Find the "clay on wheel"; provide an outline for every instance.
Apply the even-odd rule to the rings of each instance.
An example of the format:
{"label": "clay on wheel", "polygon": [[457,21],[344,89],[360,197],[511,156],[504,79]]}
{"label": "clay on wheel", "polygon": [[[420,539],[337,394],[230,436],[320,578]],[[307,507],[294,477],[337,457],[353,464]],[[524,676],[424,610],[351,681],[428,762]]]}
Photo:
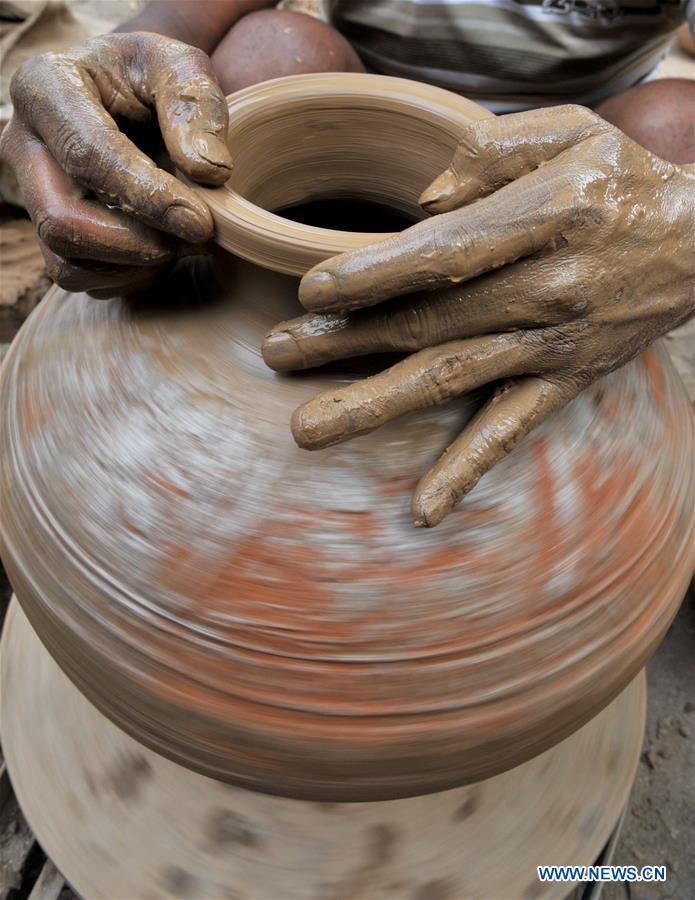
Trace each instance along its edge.
{"label": "clay on wheel", "polygon": [[[2,553],[22,607],[59,666],[100,710],[139,742],[195,771],[258,791],[327,800],[372,800],[420,794],[480,780],[516,766],[560,741],[600,711],[636,676],[670,624],[693,568],[695,524],[694,422],[691,404],[661,345],[587,390],[526,439],[433,533],[413,531],[408,505],[414,484],[472,414],[475,398],[424,411],[348,444],[309,454],[295,446],[288,426],[291,410],[323,389],[357,376],[347,370],[278,377],[260,359],[260,340],[273,324],[297,313],[296,279],[220,253],[214,261],[166,283],[148,305],[96,301],[54,289],[28,321],[4,365],[0,396]],[[294,270],[325,250],[323,231],[273,218],[283,259],[262,257],[270,268]],[[346,130],[325,129],[293,163],[313,167],[303,198],[337,148],[349,168],[351,115],[343,114]],[[414,83],[397,81],[398,111],[382,96],[383,117],[391,129],[396,115],[405,140],[417,141],[423,113]],[[446,160],[457,124],[466,121],[466,105],[448,111],[449,130],[407,192],[415,198]],[[272,98],[284,111],[301,79],[274,83]],[[404,176],[395,160],[381,189],[403,195]],[[365,76],[349,84],[355,110],[372,82]],[[266,107],[269,94],[252,87],[237,101]],[[269,254],[266,233],[253,239],[256,254]],[[345,247],[374,235],[345,236]],[[385,144],[375,139],[370,152],[383,154]],[[275,192],[272,205],[288,205]]]}

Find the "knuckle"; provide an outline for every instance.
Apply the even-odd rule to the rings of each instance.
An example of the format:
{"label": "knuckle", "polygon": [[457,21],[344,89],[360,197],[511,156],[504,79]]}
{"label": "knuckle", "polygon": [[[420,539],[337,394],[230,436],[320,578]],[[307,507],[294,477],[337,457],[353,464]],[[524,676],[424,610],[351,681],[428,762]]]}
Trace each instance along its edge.
{"label": "knuckle", "polygon": [[78,292],[99,287],[99,277],[96,273],[77,264],[73,263],[58,255],[52,254],[46,258],[46,271],[53,282],[66,291]]}
{"label": "knuckle", "polygon": [[493,134],[493,128],[492,121],[484,120],[473,123],[472,132],[479,148],[481,152],[488,152],[497,148],[497,143],[496,134]]}
{"label": "knuckle", "polygon": [[177,41],[168,40],[157,48],[157,54],[167,57],[176,81],[180,84],[192,81],[203,76],[210,77],[212,73],[210,59],[207,53],[200,48],[182,44]]}
{"label": "knuckle", "polygon": [[58,286],[65,290],[73,292],[82,292],[93,284],[93,279],[89,274],[77,268],[74,268],[67,264],[57,266],[55,274],[48,274]]}
{"label": "knuckle", "polygon": [[574,320],[583,317],[590,311],[591,305],[590,298],[578,291],[572,291],[570,294],[559,298],[555,303],[556,310],[559,314],[560,321]]}
{"label": "knuckle", "polygon": [[420,376],[420,391],[425,405],[441,405],[454,397],[454,393],[450,390],[450,386],[441,373],[426,371]]}
{"label": "knuckle", "polygon": [[386,318],[384,322],[384,328],[388,341],[395,347],[401,347],[407,350],[416,350],[428,343],[427,335],[429,331],[427,318],[418,303],[412,303],[403,307],[397,314]]}
{"label": "knuckle", "polygon": [[465,152],[469,152],[485,145],[486,141],[486,135],[482,123],[477,122],[471,122],[465,125],[462,130],[459,141],[459,146]]}
{"label": "knuckle", "polygon": [[558,185],[553,198],[558,209],[562,211],[562,218],[569,228],[583,229],[595,225],[603,224],[605,217],[605,206],[602,202],[598,202],[588,194],[583,185],[570,182]]}
{"label": "knuckle", "polygon": [[587,215],[595,204],[586,191],[583,183],[577,183],[568,180],[566,189],[561,195],[563,206],[570,210],[571,214],[577,219],[584,217]]}
{"label": "knuckle", "polygon": [[76,178],[84,178],[93,170],[95,155],[94,147],[68,122],[64,122],[59,125],[55,138],[55,151],[67,173]]}
{"label": "knuckle", "polygon": [[62,214],[52,207],[48,207],[39,211],[34,220],[35,228],[40,239],[54,252],[59,251],[72,241],[73,231],[68,217]]}
{"label": "knuckle", "polygon": [[466,166],[477,161],[481,163],[491,155],[497,155],[497,142],[492,132],[497,122],[496,118],[483,120],[469,123],[462,129],[453,162]]}
{"label": "knuckle", "polygon": [[577,345],[577,334],[575,330],[564,325],[560,326],[552,326],[547,329],[546,339],[548,344],[552,349],[555,354],[559,354],[564,357],[572,354],[576,351]]}
{"label": "knuckle", "polygon": [[571,223],[579,229],[592,228],[596,226],[611,226],[614,222],[616,217],[614,212],[610,205],[603,202],[599,202],[591,201],[586,198],[582,198],[577,201]]}
{"label": "knuckle", "polygon": [[520,333],[520,339],[541,367],[552,368],[566,365],[576,358],[578,351],[581,347],[587,323],[581,320],[576,322],[553,325],[543,328],[524,331]]}
{"label": "knuckle", "polygon": [[187,47],[182,62],[184,71],[193,76],[202,72],[207,73],[210,69],[210,60],[208,54],[199,47]]}
{"label": "knuckle", "polygon": [[456,281],[461,259],[465,259],[474,246],[473,233],[470,227],[460,220],[437,221],[433,219],[426,255],[431,257],[436,263],[438,271],[444,276]]}
{"label": "knuckle", "polygon": [[46,266],[48,276],[59,286],[65,289],[70,289],[74,281],[74,273],[71,267],[63,259],[57,258],[49,261]]}
{"label": "knuckle", "polygon": [[580,318],[585,316],[591,311],[592,305],[592,289],[591,284],[583,280],[578,280],[570,286],[569,291],[564,298],[564,303],[567,314],[573,318]]}
{"label": "knuckle", "polygon": [[433,365],[421,374],[421,390],[426,398],[435,405],[445,403],[459,395],[461,388],[460,381],[466,367],[458,353],[452,353],[438,354]]}
{"label": "knuckle", "polygon": [[14,116],[13,117],[0,135],[0,160],[7,162],[9,166],[14,166],[16,155],[16,140],[17,136],[16,129],[16,120]]}
{"label": "knuckle", "polygon": [[190,47],[188,53],[188,57],[191,62],[198,67],[207,68],[209,64],[209,57],[207,53],[200,48],[196,47]]}
{"label": "knuckle", "polygon": [[592,296],[595,289],[584,275],[577,274],[570,263],[568,269],[563,278],[555,277],[550,280],[544,294],[552,299],[549,305],[551,313],[560,315],[560,322],[582,318],[592,310]]}
{"label": "knuckle", "polygon": [[42,58],[41,56],[36,56],[24,61],[16,70],[10,82],[10,97],[16,109],[21,107],[25,95],[29,89],[36,81]]}
{"label": "knuckle", "polygon": [[37,95],[45,92],[46,85],[55,75],[56,71],[61,65],[65,59],[65,55],[58,52],[45,52],[32,57],[23,62],[14,73],[10,82],[9,91],[11,100],[16,111],[21,114]]}
{"label": "knuckle", "polygon": [[555,112],[564,117],[581,123],[589,126],[601,124],[605,124],[603,120],[588,107],[574,103],[572,104],[563,104]]}

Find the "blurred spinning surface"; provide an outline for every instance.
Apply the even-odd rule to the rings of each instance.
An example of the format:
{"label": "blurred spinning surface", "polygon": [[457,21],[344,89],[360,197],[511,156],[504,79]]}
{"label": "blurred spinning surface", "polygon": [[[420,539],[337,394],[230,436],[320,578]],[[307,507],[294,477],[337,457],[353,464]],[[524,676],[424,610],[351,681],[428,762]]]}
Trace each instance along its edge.
{"label": "blurred spinning surface", "polygon": [[[695,557],[695,429],[692,407],[663,347],[655,345],[643,357],[588,389],[531,435],[436,530],[413,530],[409,506],[412,487],[472,415],[474,398],[419,412],[340,447],[309,453],[295,447],[288,426],[291,410],[336,381],[357,377],[345,370],[280,377],[265,367],[258,348],[267,329],[297,313],[296,279],[220,253],[212,261],[177,275],[149,305],[98,301],[54,289],[28,321],[4,364],[0,403],[3,426],[0,438],[3,558],[25,613],[62,669],[97,708],[142,744],[199,773],[272,794],[332,801],[389,799],[442,790],[496,775],[553,746],[597,714],[633,679],[658,644],[682,599]],[[470,103],[447,100],[437,125],[410,94],[426,87],[387,78],[398,97],[382,118],[416,143],[434,131],[442,136],[417,171],[381,165],[383,191],[403,210],[446,163],[458,128],[471,118]],[[310,200],[330,148],[340,148],[341,166],[371,164],[349,142],[371,78],[363,75],[329,129],[315,127],[294,167],[314,166],[301,191],[283,199],[273,180],[272,205]],[[267,265],[291,271],[325,250],[326,229],[298,228],[275,215],[284,262],[267,258]],[[383,156],[385,143],[374,116],[372,152]],[[251,88],[230,101],[254,99],[266,104],[268,93]],[[286,102],[278,125],[286,128],[291,109]],[[375,235],[351,235],[345,246]]]}
{"label": "blurred spinning surface", "polygon": [[367,900],[397,896],[423,900],[483,897],[563,897],[567,886],[538,883],[536,864],[592,864],[608,837],[627,798],[639,757],[644,724],[645,694],[643,673],[595,719],[569,738],[526,764],[482,783],[426,796],[372,803],[319,803],[258,794],[198,776],[141,746],[101,715],[77,690],[49,656],[15,600],[10,609],[2,643],[2,725],[8,765],[20,803],[45,850],[82,897],[131,899],[165,897],[309,900],[358,896]]}

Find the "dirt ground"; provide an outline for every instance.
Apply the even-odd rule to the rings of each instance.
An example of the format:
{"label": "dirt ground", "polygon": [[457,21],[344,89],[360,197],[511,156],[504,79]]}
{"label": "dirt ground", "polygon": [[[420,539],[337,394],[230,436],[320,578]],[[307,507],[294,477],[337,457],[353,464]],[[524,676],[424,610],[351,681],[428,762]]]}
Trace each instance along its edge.
{"label": "dirt ground", "polygon": [[627,865],[667,865],[668,875],[665,884],[609,884],[604,887],[602,900],[695,900],[695,583],[693,583],[674,623],[647,668],[648,684],[648,701],[647,726],[641,760],[620,839],[615,852],[613,863]]}

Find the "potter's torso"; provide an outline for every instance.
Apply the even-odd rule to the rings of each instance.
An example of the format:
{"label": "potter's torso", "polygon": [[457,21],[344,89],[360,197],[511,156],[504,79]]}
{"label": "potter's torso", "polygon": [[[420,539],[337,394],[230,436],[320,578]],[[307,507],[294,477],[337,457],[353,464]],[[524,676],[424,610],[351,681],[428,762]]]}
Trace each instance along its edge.
{"label": "potter's torso", "polygon": [[[460,92],[499,113],[555,103],[579,102],[590,106],[647,78],[663,57],[675,29],[686,17],[686,0],[529,0],[322,0],[324,16],[350,40],[368,66],[381,73],[417,79]],[[689,16],[695,15],[692,2]]]}

